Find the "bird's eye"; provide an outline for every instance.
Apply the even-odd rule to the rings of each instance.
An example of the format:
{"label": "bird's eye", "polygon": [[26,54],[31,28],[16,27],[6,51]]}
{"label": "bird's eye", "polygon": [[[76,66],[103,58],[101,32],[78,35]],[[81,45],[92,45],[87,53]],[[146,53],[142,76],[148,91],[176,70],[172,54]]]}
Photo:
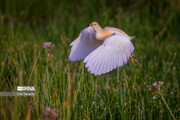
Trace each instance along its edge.
{"label": "bird's eye", "polygon": [[95,24],[97,23],[93,23],[93,26],[97,25]]}

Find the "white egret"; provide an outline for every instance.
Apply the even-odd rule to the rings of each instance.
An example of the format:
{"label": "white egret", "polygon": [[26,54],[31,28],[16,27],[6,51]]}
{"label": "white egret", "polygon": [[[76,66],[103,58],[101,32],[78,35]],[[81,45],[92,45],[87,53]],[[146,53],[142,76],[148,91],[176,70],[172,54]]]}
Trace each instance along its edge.
{"label": "white egret", "polygon": [[138,62],[132,58],[135,55],[131,53],[133,53],[134,47],[130,40],[134,39],[128,35],[123,31],[119,29],[111,27],[106,27],[102,29],[100,25],[96,22],[92,22],[92,23],[87,26],[89,27],[87,27],[81,31],[77,39],[76,39],[69,45],[72,46],[69,58],[70,61],[77,61],[83,59],[84,59],[84,63],[86,63],[85,67],[93,74],[98,75],[104,74],[108,72],[113,71],[112,70],[122,66],[127,63],[128,59],[130,58],[135,65],[134,61]]}

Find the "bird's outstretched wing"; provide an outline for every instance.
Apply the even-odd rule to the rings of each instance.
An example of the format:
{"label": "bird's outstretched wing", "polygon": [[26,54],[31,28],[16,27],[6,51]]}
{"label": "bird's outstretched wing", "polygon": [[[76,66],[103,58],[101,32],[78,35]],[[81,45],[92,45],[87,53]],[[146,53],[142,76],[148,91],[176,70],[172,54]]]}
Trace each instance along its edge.
{"label": "bird's outstretched wing", "polygon": [[134,37],[135,36],[132,37],[130,36],[120,29],[112,27],[107,27],[103,28],[104,31],[109,30],[114,33],[119,34],[119,33],[124,35],[130,39],[131,41]]}
{"label": "bird's outstretched wing", "polygon": [[89,27],[88,27],[84,29],[80,32],[80,33],[77,39],[73,41],[70,45],[71,46],[72,46],[69,58],[70,61],[76,61],[80,60],[84,58],[88,55],[94,50],[100,46],[103,42],[96,40],[95,36],[95,32],[93,28]]}
{"label": "bird's outstretched wing", "polygon": [[86,67],[88,68],[88,72],[89,70],[92,74],[99,75],[104,74],[111,71],[116,68],[119,67],[120,67],[124,64],[128,62],[127,61],[130,57],[134,49],[134,47],[129,38],[122,34],[116,34],[114,35],[109,37],[105,39],[104,43],[95,50],[92,52],[85,58],[84,63],[86,63]]}

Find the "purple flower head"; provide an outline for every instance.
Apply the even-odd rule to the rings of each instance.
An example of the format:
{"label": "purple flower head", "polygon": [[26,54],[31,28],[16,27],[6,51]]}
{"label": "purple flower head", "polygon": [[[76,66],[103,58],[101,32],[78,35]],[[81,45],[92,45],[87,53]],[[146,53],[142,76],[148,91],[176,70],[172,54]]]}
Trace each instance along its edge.
{"label": "purple flower head", "polygon": [[163,81],[161,81],[157,82],[161,85],[163,85]]}
{"label": "purple flower head", "polygon": [[156,86],[157,84],[157,82],[155,82],[151,85]]}
{"label": "purple flower head", "polygon": [[43,44],[43,48],[54,48],[54,44],[51,42],[46,42]]}
{"label": "purple flower head", "polygon": [[58,110],[54,108],[55,109],[51,109],[50,107],[48,107],[44,109],[43,114],[44,119],[48,118],[52,120],[56,120],[56,119],[58,116],[59,111]]}

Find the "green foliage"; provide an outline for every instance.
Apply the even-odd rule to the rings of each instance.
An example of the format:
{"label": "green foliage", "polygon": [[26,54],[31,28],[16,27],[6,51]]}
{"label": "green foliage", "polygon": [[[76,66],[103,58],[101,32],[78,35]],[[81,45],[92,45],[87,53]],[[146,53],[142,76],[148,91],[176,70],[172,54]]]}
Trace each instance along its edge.
{"label": "green foliage", "polygon": [[[60,1],[56,0],[0,0],[0,78],[0,91],[16,91],[16,86],[35,86],[36,90],[36,96],[32,97],[32,102],[31,119],[43,119],[43,110],[47,107],[55,108],[59,110],[58,119],[151,119],[173,119],[173,115],[176,119],[180,119],[180,80],[180,57],[179,53],[180,49],[180,2],[175,0],[153,1],[145,0],[129,1],[123,0],[120,2],[117,0],[108,1],[100,0],[67,1],[69,0]],[[136,38],[132,41],[135,47],[135,58],[139,61],[136,67],[129,61],[126,65],[107,74],[99,76],[91,75],[84,66],[83,62],[69,62],[68,58],[70,50],[70,44],[78,35],[81,30],[92,21],[98,21],[102,27],[113,26],[121,29],[130,35]],[[0,118],[5,119],[25,119],[27,115],[29,99],[28,97],[0,97]],[[157,81],[163,81],[163,86],[160,91],[152,91],[148,89],[147,85],[151,85]],[[43,42],[51,41],[56,46],[52,49],[43,49]],[[152,96],[156,96],[155,100]]]}

